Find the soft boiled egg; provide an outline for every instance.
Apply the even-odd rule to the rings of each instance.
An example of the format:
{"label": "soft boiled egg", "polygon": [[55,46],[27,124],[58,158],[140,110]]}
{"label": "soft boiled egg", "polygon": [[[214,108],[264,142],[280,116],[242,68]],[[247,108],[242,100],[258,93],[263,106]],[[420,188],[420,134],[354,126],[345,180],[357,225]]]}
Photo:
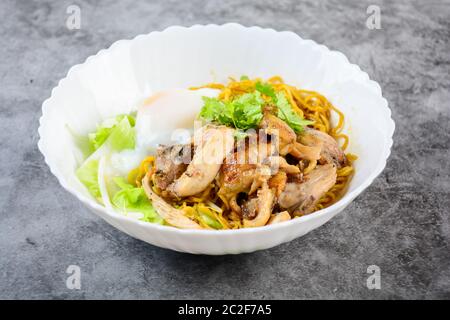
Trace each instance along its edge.
{"label": "soft boiled egg", "polygon": [[177,89],[173,89],[157,93],[146,99],[138,109],[136,120],[136,148],[152,153],[159,144],[179,143],[185,142],[186,136],[186,132],[192,132],[196,118],[204,104],[202,96],[216,97],[220,91],[213,89],[201,89],[197,90]]}

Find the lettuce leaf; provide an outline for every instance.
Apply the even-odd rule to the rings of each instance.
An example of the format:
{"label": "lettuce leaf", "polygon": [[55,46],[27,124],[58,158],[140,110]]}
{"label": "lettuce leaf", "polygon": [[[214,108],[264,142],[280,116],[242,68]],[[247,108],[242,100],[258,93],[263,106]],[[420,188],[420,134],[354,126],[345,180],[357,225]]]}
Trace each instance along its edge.
{"label": "lettuce leaf", "polygon": [[81,153],[82,159],[81,159],[77,159],[80,160],[85,159],[91,154],[95,151],[93,148],[88,136],[84,135],[77,134],[67,123],[65,127],[71,136],[73,140],[75,145],[81,152]]}
{"label": "lettuce leaf", "polygon": [[315,122],[303,119],[293,110],[285,95],[280,92],[276,94],[277,100],[276,105],[278,109],[277,117],[284,121],[297,133],[302,131],[304,127]]}
{"label": "lettuce leaf", "polygon": [[100,188],[98,182],[98,174],[99,160],[89,160],[84,163],[81,167],[76,170],[76,175],[80,181],[84,184],[90,193],[96,198],[101,198]]}
{"label": "lettuce leaf", "polygon": [[[121,151],[125,149],[134,149],[135,145],[135,118],[131,115],[119,115],[119,116],[105,120],[98,127],[96,132],[89,134],[84,140],[74,136],[79,142],[79,147],[84,156],[88,157],[80,167],[76,171],[76,175],[81,182],[85,185],[91,195],[92,195],[102,203],[102,198],[101,189],[99,185],[99,162],[101,157],[106,153],[113,151]],[[90,154],[85,154],[89,152]]]}
{"label": "lettuce leaf", "polygon": [[97,131],[88,135],[89,141],[91,145],[91,149],[95,151],[103,145],[107,140],[111,141],[112,148],[118,151],[125,149],[130,149],[134,148],[135,144],[135,135],[134,131],[135,119],[132,115],[120,115],[113,118],[108,119],[104,121],[97,127]]}
{"label": "lettuce leaf", "polygon": [[141,212],[145,216],[140,220],[153,223],[162,224],[163,220],[157,213],[149,199],[147,197],[142,187],[136,187],[128,183],[122,177],[117,177],[113,179],[114,181],[120,189],[113,197],[112,200],[113,205],[124,212],[131,211]]}
{"label": "lettuce leaf", "polygon": [[135,145],[136,137],[135,130],[130,122],[128,117],[123,118],[114,128],[111,132],[107,140],[110,144],[111,148],[116,151],[121,151],[125,149],[134,149]]}

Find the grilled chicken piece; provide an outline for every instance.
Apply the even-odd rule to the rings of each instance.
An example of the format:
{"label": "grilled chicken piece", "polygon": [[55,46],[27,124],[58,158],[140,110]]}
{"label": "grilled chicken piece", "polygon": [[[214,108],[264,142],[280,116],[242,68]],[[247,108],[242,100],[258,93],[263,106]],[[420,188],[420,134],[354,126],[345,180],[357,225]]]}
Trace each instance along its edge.
{"label": "grilled chicken piece", "polygon": [[232,156],[227,158],[222,166],[219,178],[220,190],[217,194],[227,196],[229,199],[230,197],[226,195],[234,195],[249,190],[255,178],[257,165],[256,164],[244,163],[243,164],[239,163],[237,153],[233,153]]}
{"label": "grilled chicken piece", "polygon": [[336,182],[337,175],[336,174],[336,167],[332,164],[325,164],[327,165],[318,166],[308,174],[304,176],[304,182],[288,182],[284,190],[278,198],[278,203],[281,208],[286,209],[297,215],[301,215],[309,213],[313,210],[316,203]]}
{"label": "grilled chicken piece", "polygon": [[185,216],[183,211],[175,208],[170,205],[166,202],[160,197],[154,193],[149,184],[149,178],[147,174],[142,182],[143,187],[147,197],[151,200],[154,207],[157,212],[166,222],[175,227],[186,229],[202,229],[202,227],[194,221]]}
{"label": "grilled chicken piece", "polygon": [[260,128],[265,129],[268,134],[273,134],[279,137],[279,154],[283,156],[289,153],[295,157],[313,161],[320,159],[320,148],[317,146],[306,146],[296,141],[297,137],[294,131],[287,123],[275,116],[267,112],[264,116],[260,124]]}
{"label": "grilled chicken piece", "polygon": [[256,167],[252,170],[242,172],[242,177],[235,183],[226,187],[220,187],[218,194],[224,202],[230,206],[232,210],[238,213],[241,213],[241,208],[237,202],[237,198],[238,194],[242,192],[251,195],[255,193],[263,184],[267,182],[271,175],[271,171],[269,167],[262,165],[256,165]]}
{"label": "grilled chicken piece", "polygon": [[288,211],[285,211],[277,213],[273,215],[272,215],[267,224],[268,225],[276,224],[277,223],[290,220],[291,218],[291,217]]}
{"label": "grilled chicken piece", "polygon": [[196,133],[195,144],[195,150],[193,158],[191,162],[184,173],[168,187],[168,191],[177,197],[185,197],[197,194],[205,189],[213,181],[219,170],[225,157],[233,150],[234,144],[234,139],[233,134],[234,130],[223,126],[207,126],[202,128]]}
{"label": "grilled chicken piece", "polygon": [[265,182],[262,187],[257,192],[257,198],[251,199],[249,204],[245,203],[243,206],[244,217],[243,222],[244,227],[255,227],[264,226],[269,220],[274,203],[275,196],[274,195],[274,191],[270,189]]}
{"label": "grilled chicken piece", "polygon": [[192,148],[190,144],[176,144],[178,145],[166,146],[158,146],[155,167],[156,165],[156,171],[154,177],[154,183],[159,189],[164,190],[175,180],[179,178],[186,169],[191,160]]}
{"label": "grilled chicken piece", "polygon": [[292,146],[290,152],[290,154],[297,158],[305,159],[311,161],[316,161],[320,159],[320,155],[321,147],[319,146],[307,146],[302,144],[298,142],[295,142]]}
{"label": "grilled chicken piece", "polygon": [[230,205],[235,212],[240,212],[240,209],[236,202],[236,197],[239,193],[243,192],[251,194],[267,180],[270,175],[270,168],[261,164],[261,162],[265,162],[268,156],[271,156],[275,151],[275,146],[269,142],[263,141],[255,143],[248,143],[226,158],[221,168],[218,180],[220,187],[218,194],[224,202]]}
{"label": "grilled chicken piece", "polygon": [[312,147],[320,145],[321,149],[320,155],[322,163],[333,163],[339,168],[340,168],[346,165],[348,161],[343,151],[339,147],[337,142],[334,138],[327,134],[318,130],[310,128],[305,128],[305,131],[299,135],[298,140],[302,143],[307,146]]}
{"label": "grilled chicken piece", "polygon": [[259,126],[261,129],[265,129],[268,134],[274,134],[279,137],[279,155],[285,155],[290,152],[292,146],[296,141],[296,135],[292,128],[289,127],[284,121],[273,115],[267,112],[261,121]]}
{"label": "grilled chicken piece", "polygon": [[249,219],[250,220],[255,218],[257,214],[258,204],[258,199],[255,194],[255,196],[251,197],[246,201],[242,204],[242,209],[241,213],[243,218],[245,219]]}
{"label": "grilled chicken piece", "polygon": [[285,188],[287,181],[287,175],[284,171],[279,171],[269,179],[268,184],[271,189],[275,190],[276,196],[278,196],[282,193]]}
{"label": "grilled chicken piece", "polygon": [[286,159],[280,156],[272,156],[268,158],[267,159],[264,163],[270,166],[272,173],[276,173],[281,170],[282,171],[289,174],[296,174],[300,173],[300,168],[294,165],[290,165],[286,160]]}

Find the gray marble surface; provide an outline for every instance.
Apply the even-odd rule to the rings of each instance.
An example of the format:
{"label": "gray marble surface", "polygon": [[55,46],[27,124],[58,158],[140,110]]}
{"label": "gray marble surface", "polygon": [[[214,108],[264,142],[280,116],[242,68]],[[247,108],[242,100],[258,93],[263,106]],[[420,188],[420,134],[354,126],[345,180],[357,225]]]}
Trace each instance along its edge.
{"label": "gray marble surface", "polygon": [[[81,7],[82,29],[75,31],[66,29],[66,9],[73,1],[7,1],[0,1],[0,208],[0,298],[48,298],[79,299],[106,298],[280,298],[333,299],[450,298],[450,150],[450,1],[445,1],[235,1],[74,1]],[[236,256],[197,256],[164,250],[130,238],[93,215],[74,198],[61,188],[46,166],[36,146],[41,104],[70,67],[115,41],[177,24],[184,25],[231,22],[230,21],[294,31],[344,53],[379,82],[390,104],[397,127],[393,152],[382,175],[341,214],[322,227],[301,238],[269,250]],[[81,267],[81,290],[66,289],[66,268],[72,263]],[[381,8],[381,30],[369,30],[366,26],[366,8],[374,3]],[[366,286],[368,265],[381,267],[381,290],[369,290]]]}

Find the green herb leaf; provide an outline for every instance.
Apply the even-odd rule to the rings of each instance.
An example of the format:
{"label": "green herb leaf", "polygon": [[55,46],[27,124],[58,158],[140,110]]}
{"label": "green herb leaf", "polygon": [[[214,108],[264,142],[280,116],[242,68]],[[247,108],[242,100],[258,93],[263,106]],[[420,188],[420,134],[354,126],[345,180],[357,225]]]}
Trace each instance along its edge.
{"label": "green herb leaf", "polygon": [[240,96],[232,102],[233,110],[233,121],[236,128],[244,130],[257,127],[263,117],[262,108],[264,101],[258,91],[253,93],[248,93]]}
{"label": "green herb leaf", "polygon": [[215,98],[206,97],[202,97],[203,101],[204,101],[204,105],[201,110],[199,116],[204,119],[208,121],[217,122],[229,126],[233,125],[233,113],[232,106],[221,101]]}
{"label": "green herb leaf", "polygon": [[249,77],[245,75],[243,75],[240,77],[240,81],[249,80]]}
{"label": "green herb leaf", "polygon": [[101,198],[100,188],[98,182],[98,172],[99,160],[91,160],[84,163],[81,167],[76,170],[76,175],[80,181],[84,184],[90,193],[96,198]]}
{"label": "green herb leaf", "polygon": [[269,83],[265,83],[257,82],[255,86],[255,89],[259,92],[271,98],[274,103],[277,103],[277,96],[273,87]]}
{"label": "green herb leaf", "polygon": [[279,92],[276,96],[277,96],[277,104],[278,112],[277,117],[284,121],[297,133],[302,131],[304,127],[315,122],[303,119],[293,110],[287,99],[283,93]]}
{"label": "green herb leaf", "polygon": [[256,92],[244,94],[231,102],[223,102],[215,98],[203,97],[204,105],[201,110],[199,116],[205,120],[210,121],[244,130],[257,127],[263,117],[262,110],[262,106],[264,102],[259,91],[254,91]]}
{"label": "green herb leaf", "polygon": [[[265,102],[261,94],[271,97],[278,109],[277,116],[284,121],[296,132],[301,132],[304,126],[312,124],[314,122],[303,119],[293,110],[283,92],[276,93],[271,85],[258,82],[256,85],[256,91],[244,94],[236,98],[230,102],[225,102],[221,101],[216,98],[203,97],[204,105],[201,110],[199,116],[207,121],[216,122],[223,125],[234,127],[241,130],[245,130],[257,127],[262,119],[263,115],[262,108]],[[242,138],[246,136],[241,132],[235,132],[235,138]]]}

